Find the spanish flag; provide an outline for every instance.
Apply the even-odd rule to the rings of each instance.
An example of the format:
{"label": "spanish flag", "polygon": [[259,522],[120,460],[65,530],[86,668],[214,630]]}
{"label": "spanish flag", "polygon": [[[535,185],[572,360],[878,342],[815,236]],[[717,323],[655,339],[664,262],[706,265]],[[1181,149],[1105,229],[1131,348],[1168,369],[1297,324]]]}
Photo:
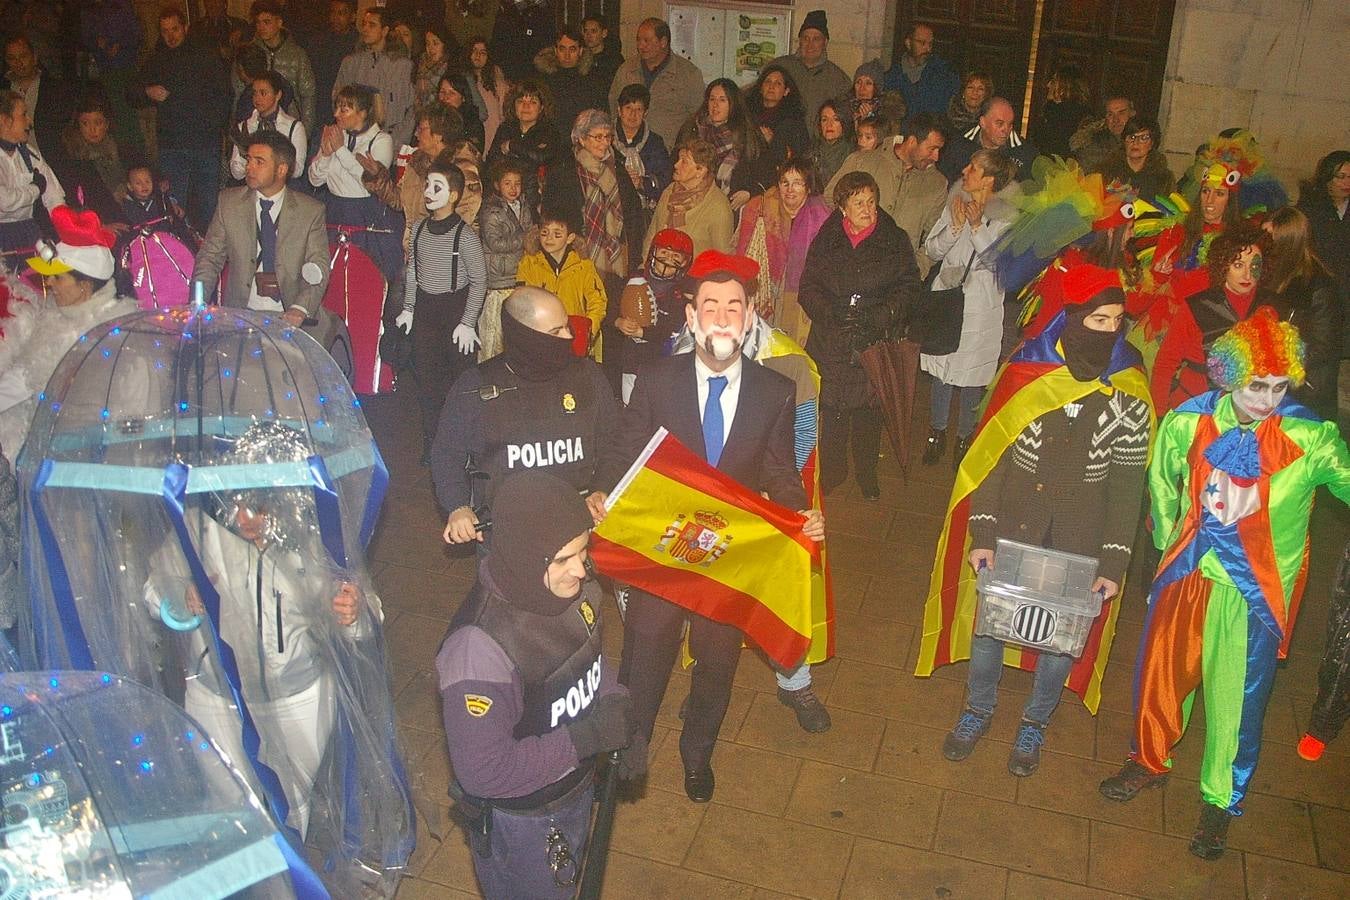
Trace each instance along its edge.
{"label": "spanish flag", "polygon": [[[987,398],[983,417],[958,471],[938,545],[925,612],[920,654],[915,674],[924,678],[942,665],[969,658],[978,601],[975,575],[966,561],[970,553],[968,522],[971,495],[991,472],[1001,455],[1032,421],[1100,389],[1124,391],[1153,405],[1137,351],[1124,341],[1118,342],[1107,373],[1100,382],[1079,382],[1070,374],[1056,345],[1064,319],[1062,312],[1037,338],[1025,343],[999,372]],[[1075,661],[1065,685],[1080,696],[1094,715],[1100,702],[1101,684],[1113,639],[1120,595],[1105,602],[1089,633],[1084,653]],[[1038,657],[1036,651],[1007,643],[1003,664],[1033,671]]]}
{"label": "spanish flag", "polygon": [[773,503],[710,466],[661,427],[605,502],[609,513],[593,533],[590,552],[597,567],[606,574],[714,620],[737,627],[777,664],[790,671],[802,662],[812,638],[812,567],[817,551],[815,543],[801,533],[802,515]]}

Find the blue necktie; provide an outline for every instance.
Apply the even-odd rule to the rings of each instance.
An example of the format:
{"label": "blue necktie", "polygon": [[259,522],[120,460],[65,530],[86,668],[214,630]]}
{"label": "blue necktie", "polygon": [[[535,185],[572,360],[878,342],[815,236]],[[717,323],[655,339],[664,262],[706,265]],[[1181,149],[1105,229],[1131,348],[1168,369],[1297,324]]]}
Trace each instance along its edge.
{"label": "blue necktie", "polygon": [[724,423],[723,412],[720,400],[728,382],[727,376],[713,376],[708,378],[708,393],[702,421],[706,461],[712,466],[717,466],[723,449],[724,441]]}
{"label": "blue necktie", "polygon": [[348,150],[354,152],[358,135],[356,133],[348,132],[347,146]]}
{"label": "blue necktie", "polygon": [[267,199],[259,199],[261,209],[259,234],[260,250],[260,271],[270,273],[275,271],[277,237],[276,226],[270,212],[275,201]]}

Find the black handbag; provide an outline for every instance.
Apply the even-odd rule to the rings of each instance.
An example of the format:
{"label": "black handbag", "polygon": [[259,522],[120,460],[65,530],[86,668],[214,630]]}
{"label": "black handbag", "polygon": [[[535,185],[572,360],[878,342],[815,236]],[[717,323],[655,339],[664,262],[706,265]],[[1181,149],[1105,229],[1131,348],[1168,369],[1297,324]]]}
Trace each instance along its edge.
{"label": "black handbag", "polygon": [[923,353],[931,355],[947,355],[958,350],[964,319],[964,284],[977,254],[973,252],[957,285],[942,289],[933,288],[941,268],[940,262],[934,264],[925,281],[923,297],[912,321],[910,336],[919,342]]}

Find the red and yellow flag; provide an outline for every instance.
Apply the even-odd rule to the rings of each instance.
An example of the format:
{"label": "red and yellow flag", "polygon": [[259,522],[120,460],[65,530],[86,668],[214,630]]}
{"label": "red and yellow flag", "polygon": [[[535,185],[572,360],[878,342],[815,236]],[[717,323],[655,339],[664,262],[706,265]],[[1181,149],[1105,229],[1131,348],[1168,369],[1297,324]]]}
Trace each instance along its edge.
{"label": "red and yellow flag", "polygon": [[606,574],[709,618],[738,628],[776,663],[789,671],[802,663],[812,636],[812,566],[818,549],[801,531],[803,517],[760,496],[704,462],[664,429],[659,429],[607,500],[608,515],[594,531],[590,551],[597,567]]}

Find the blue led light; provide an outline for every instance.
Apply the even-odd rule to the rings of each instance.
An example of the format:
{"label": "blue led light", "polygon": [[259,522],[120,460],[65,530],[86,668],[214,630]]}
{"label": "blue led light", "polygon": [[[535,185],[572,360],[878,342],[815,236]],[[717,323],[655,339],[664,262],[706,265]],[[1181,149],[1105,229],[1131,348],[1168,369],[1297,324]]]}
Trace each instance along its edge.
{"label": "blue led light", "polygon": [[12,707],[8,705],[0,706],[0,716],[6,717],[10,716],[13,712]]}
{"label": "blue led light", "polygon": [[162,360],[156,360],[154,365],[155,369],[159,370],[163,370],[166,366]]}
{"label": "blue led light", "polygon": [[208,322],[213,320],[214,314],[212,313],[208,313],[203,317]]}
{"label": "blue led light", "polygon": [[120,326],[116,326],[111,329],[110,334],[115,336],[120,335],[121,331]]}
{"label": "blue led light", "polygon": [[59,686],[59,680],[54,677],[49,680],[49,684],[52,689],[57,689]]}
{"label": "blue led light", "polygon": [[318,395],[318,401],[321,405],[326,404],[327,400],[326,395]]}
{"label": "blue led light", "polygon": [[144,741],[144,735],[142,734],[133,735],[132,742],[134,746],[140,746]]}
{"label": "blue led light", "polygon": [[357,408],[361,408],[361,401],[357,398],[353,398],[353,406]]}
{"label": "blue led light", "polygon": [[196,734],[191,730],[185,731],[185,739],[189,741],[193,740]]}
{"label": "blue led light", "polygon": [[225,368],[222,373],[223,377],[228,379],[228,378],[232,377],[232,370],[228,368]]}
{"label": "blue led light", "polygon": [[179,404],[179,411],[187,411],[189,407],[188,401],[181,401]]}
{"label": "blue led light", "polygon": [[139,767],[142,771],[147,773],[151,772],[154,766],[154,762],[148,759],[144,759],[139,762]]}
{"label": "blue led light", "polygon": [[45,402],[46,398],[45,390],[39,393],[38,398],[40,402]]}
{"label": "blue led light", "polygon": [[101,351],[101,355],[106,359],[110,358],[111,354],[110,350],[104,347]]}
{"label": "blue led light", "polygon": [[107,684],[111,683],[112,676],[106,673],[101,676],[102,683]]}
{"label": "blue led light", "polygon": [[284,398],[288,400],[292,400],[296,397],[293,391],[287,391]]}
{"label": "blue led light", "polygon": [[60,402],[52,402],[51,408],[54,412],[60,410],[61,406]]}
{"label": "blue led light", "polygon": [[38,773],[34,773],[29,776],[29,783],[34,786],[37,786],[41,784],[41,775]]}
{"label": "blue led light", "polygon": [[110,416],[110,411],[107,407],[100,410],[100,417],[106,421]]}
{"label": "blue led light", "polygon": [[199,746],[200,750],[204,751],[208,750],[210,746],[207,741],[202,741]]}

